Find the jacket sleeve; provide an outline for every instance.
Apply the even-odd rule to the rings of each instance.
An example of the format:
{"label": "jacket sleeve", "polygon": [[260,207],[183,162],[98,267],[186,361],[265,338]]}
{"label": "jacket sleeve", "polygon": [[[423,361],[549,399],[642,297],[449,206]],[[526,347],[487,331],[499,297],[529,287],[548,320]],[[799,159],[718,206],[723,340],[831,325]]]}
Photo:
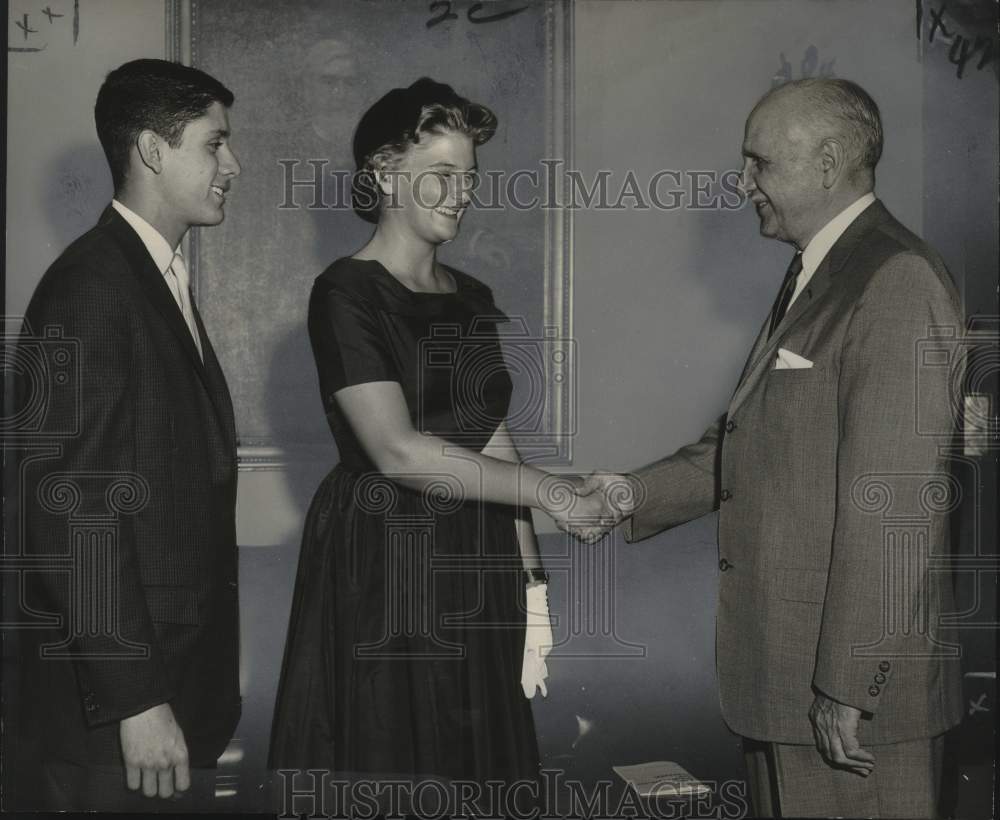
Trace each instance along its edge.
{"label": "jacket sleeve", "polygon": [[[918,356],[918,340],[926,338],[932,325],[953,329],[957,336],[963,329],[958,301],[944,271],[937,271],[920,255],[904,252],[889,259],[873,276],[855,307],[842,348],[838,408],[840,432],[837,460],[837,499],[830,565],[813,683],[824,695],[867,712],[876,713],[882,692],[892,685],[892,674],[904,674],[903,662],[890,661],[896,641],[910,634],[928,586],[927,571],[919,553],[938,545],[923,545],[902,530],[893,533],[891,521],[928,521],[926,490],[947,486],[946,465],[939,451],[941,438],[920,431],[947,431],[953,427],[953,408],[960,382],[953,367],[930,366]],[[947,526],[940,511],[929,514],[940,518],[929,530],[933,538]],[[885,628],[896,620],[896,630]]]}
{"label": "jacket sleeve", "polygon": [[[40,439],[55,456],[35,460],[25,469],[24,529],[29,555],[53,557],[53,565],[62,568],[32,573],[32,589],[39,591],[46,609],[60,615],[60,632],[68,641],[51,657],[42,657],[39,663],[65,663],[67,654],[74,665],[85,718],[91,726],[119,720],[171,699],[173,695],[148,609],[138,563],[139,548],[129,504],[142,508],[145,480],[135,472],[133,411],[130,378],[134,340],[130,331],[128,310],[99,272],[80,264],[47,274],[28,307],[26,331],[19,345],[45,356],[61,337],[75,362],[68,391],[43,385],[46,414]],[[101,517],[114,519],[116,539],[86,541],[79,530],[71,536],[71,527],[82,520],[101,521]]]}
{"label": "jacket sleeve", "polygon": [[644,539],[666,529],[694,519],[718,509],[719,503],[718,491],[722,433],[725,420],[724,414],[711,425],[697,442],[684,446],[671,455],[633,472],[640,486],[640,504],[624,528],[624,538],[630,543]]}

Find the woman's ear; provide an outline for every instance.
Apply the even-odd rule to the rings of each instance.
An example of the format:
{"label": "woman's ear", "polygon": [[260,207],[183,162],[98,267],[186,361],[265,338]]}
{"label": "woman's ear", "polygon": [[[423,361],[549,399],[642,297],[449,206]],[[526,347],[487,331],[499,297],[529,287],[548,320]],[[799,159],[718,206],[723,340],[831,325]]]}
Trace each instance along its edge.
{"label": "woman's ear", "polygon": [[393,193],[392,176],[391,172],[384,168],[378,168],[373,171],[377,187],[383,196],[391,197]]}
{"label": "woman's ear", "polygon": [[381,196],[391,198],[396,194],[396,179],[397,175],[394,170],[395,165],[394,156],[388,151],[378,151],[369,160],[375,184]]}

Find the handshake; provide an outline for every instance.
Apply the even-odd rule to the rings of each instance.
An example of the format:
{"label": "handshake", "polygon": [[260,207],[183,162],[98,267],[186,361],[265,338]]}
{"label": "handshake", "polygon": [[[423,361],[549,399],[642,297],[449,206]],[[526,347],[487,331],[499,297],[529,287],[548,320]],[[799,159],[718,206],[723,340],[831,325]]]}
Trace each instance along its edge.
{"label": "handshake", "polygon": [[554,520],[559,528],[569,533],[584,543],[595,543],[636,510],[642,501],[642,485],[635,476],[596,471],[587,477],[552,476],[552,480],[543,487],[545,497],[542,507]]}

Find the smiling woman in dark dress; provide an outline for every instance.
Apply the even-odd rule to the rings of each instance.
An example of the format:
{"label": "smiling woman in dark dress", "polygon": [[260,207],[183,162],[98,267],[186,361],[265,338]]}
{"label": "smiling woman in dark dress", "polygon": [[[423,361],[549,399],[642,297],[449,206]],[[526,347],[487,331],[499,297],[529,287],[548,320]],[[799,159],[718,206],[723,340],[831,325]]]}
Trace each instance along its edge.
{"label": "smiling woman in dark dress", "polygon": [[369,242],[350,258],[337,259],[315,282],[309,305],[309,329],[325,408],[341,461],[322,483],[307,515],[271,741],[270,768],[326,769],[338,776],[378,780],[430,778],[474,783],[539,781],[539,759],[529,698],[545,684],[544,656],[551,642],[545,584],[528,507],[537,505],[565,525],[570,516],[602,514],[598,497],[577,498],[571,512],[551,490],[552,476],[521,463],[505,422],[512,387],[495,333],[496,322],[505,320],[485,284],[436,260],[437,247],[456,237],[476,167],[476,149],[493,135],[497,121],[490,110],[458,96],[451,88],[425,78],[384,95],[362,118],[355,136],[354,210],[378,226]]}

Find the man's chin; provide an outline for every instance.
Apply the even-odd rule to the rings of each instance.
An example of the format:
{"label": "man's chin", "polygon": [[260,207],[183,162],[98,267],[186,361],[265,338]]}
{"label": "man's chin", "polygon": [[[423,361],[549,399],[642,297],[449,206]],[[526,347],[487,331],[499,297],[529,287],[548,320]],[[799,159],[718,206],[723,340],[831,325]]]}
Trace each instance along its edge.
{"label": "man's chin", "polygon": [[766,218],[761,218],[759,229],[760,235],[766,238],[777,238],[777,231],[774,225],[769,222]]}
{"label": "man's chin", "polygon": [[207,214],[198,222],[193,224],[200,227],[211,227],[221,224],[225,219],[225,214],[224,207],[220,205],[214,214],[209,215]]}
{"label": "man's chin", "polygon": [[458,226],[456,222],[453,228],[440,227],[435,231],[436,241],[439,244],[449,242],[455,239],[458,234]]}

